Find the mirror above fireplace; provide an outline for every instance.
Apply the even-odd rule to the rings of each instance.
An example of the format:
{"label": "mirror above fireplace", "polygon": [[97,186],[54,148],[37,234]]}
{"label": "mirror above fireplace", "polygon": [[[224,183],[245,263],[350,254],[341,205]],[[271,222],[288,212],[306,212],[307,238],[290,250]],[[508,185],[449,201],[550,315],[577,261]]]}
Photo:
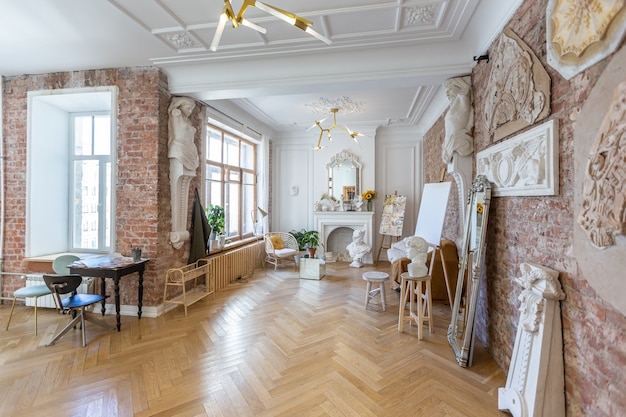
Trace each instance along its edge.
{"label": "mirror above fireplace", "polygon": [[327,165],[328,173],[328,193],[339,201],[346,203],[351,203],[354,198],[360,195],[361,175],[362,165],[359,160],[358,157],[346,150],[343,150],[332,157],[330,161]]}

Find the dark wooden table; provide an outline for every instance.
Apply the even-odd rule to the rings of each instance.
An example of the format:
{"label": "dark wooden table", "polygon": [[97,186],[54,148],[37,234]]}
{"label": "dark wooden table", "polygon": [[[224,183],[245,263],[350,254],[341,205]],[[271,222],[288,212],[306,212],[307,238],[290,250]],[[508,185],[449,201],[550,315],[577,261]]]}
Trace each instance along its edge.
{"label": "dark wooden table", "polygon": [[[130,263],[132,264],[117,266],[99,266],[95,267],[77,266],[69,266],[69,270],[71,274],[77,274],[86,277],[96,277],[101,279],[101,294],[106,296],[106,291],[105,278],[113,279],[114,285],[114,292],[116,312],[117,330],[120,331],[121,327],[119,283],[120,279],[125,276],[137,272],[138,274],[138,318],[141,319],[142,311],[143,285],[143,275],[148,259],[142,259],[141,261]],[[102,304],[102,314],[105,315],[105,302],[103,299]]]}

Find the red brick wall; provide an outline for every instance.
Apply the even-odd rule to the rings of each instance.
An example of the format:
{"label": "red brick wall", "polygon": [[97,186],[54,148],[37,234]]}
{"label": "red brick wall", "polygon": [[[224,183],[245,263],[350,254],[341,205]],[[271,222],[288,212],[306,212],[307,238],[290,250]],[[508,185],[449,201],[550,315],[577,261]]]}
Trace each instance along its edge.
{"label": "red brick wall", "polygon": [[[520,275],[519,263],[533,261],[559,271],[566,298],[561,304],[563,325],[566,403],[568,416],[590,415],[597,416],[612,416],[623,415],[626,408],[626,394],[622,387],[626,385],[626,318],[607,304],[594,292],[580,272],[573,254],[574,197],[573,134],[578,113],[609,60],[597,64],[568,81],[547,65],[545,39],[547,0],[526,0],[509,23],[509,27],[534,51],[550,75],[552,100],[550,119],[558,119],[560,127],[559,172],[560,195],[552,197],[508,197],[492,199],[487,234],[486,279],[481,284],[477,323],[478,337],[488,348],[500,366],[508,372],[519,316],[518,297],[522,289],[513,280]],[[492,63],[483,61],[477,64],[472,74],[476,122],[474,132],[476,153],[490,146],[482,116]],[[441,166],[440,152],[443,135],[443,123],[437,122],[425,137],[426,166]],[[432,178],[438,168],[430,168],[428,178]]]}
{"label": "red brick wall", "polygon": [[[4,256],[4,270],[25,272],[42,271],[41,265],[24,260],[25,237],[27,119],[27,91],[104,86],[118,86],[118,92],[116,205],[115,209],[116,227],[115,251],[130,256],[130,247],[139,246],[143,249],[143,256],[151,259],[144,275],[144,306],[155,306],[161,304],[165,269],[184,264],[188,255],[188,244],[176,251],[169,243],[171,219],[169,178],[169,162],[167,156],[167,109],[170,99],[166,76],[156,68],[122,68],[21,76],[4,78],[4,151],[6,158],[5,172],[6,214]],[[121,304],[136,304],[136,279],[121,279]],[[24,283],[16,279],[5,278],[3,296],[9,295]],[[200,143],[203,110],[197,108],[193,116],[198,130],[196,140]],[[199,183],[195,179],[192,189]]]}

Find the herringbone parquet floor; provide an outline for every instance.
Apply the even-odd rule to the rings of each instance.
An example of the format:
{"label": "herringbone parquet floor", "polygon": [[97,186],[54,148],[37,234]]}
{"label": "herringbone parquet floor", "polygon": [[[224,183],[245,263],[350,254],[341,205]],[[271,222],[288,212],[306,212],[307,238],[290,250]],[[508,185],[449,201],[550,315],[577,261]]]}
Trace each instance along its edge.
{"label": "herringbone parquet floor", "polygon": [[[401,334],[397,333],[398,293],[389,289],[387,311],[383,313],[377,301],[364,310],[365,284],[360,275],[373,267],[350,269],[347,263],[328,264],[328,275],[320,281],[298,279],[293,268],[258,270],[248,279],[236,282],[216,295],[191,306],[186,318],[181,306],[157,319],[122,316],[122,332],[108,331],[87,323],[88,347],[81,347],[79,330],[68,333],[55,346],[45,347],[46,343],[65,321],[51,309],[40,309],[39,336],[34,336],[32,307],[17,307],[10,330],[3,330],[10,310],[7,304],[0,306],[0,416],[36,417],[101,416],[409,416],[504,416],[497,409],[497,388],[505,384],[506,377],[483,349],[477,347],[472,368],[464,369],[457,365],[445,336],[449,318],[449,306],[435,305],[435,332],[418,341],[415,325]],[[114,316],[106,316],[107,321],[114,322]]]}

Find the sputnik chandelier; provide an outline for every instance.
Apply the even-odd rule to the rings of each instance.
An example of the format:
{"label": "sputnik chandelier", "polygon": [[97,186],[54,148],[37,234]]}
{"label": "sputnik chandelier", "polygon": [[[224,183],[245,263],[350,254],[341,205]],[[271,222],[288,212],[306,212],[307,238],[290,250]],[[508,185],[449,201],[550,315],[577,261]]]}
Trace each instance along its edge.
{"label": "sputnik chandelier", "polygon": [[224,0],[224,7],[220,16],[217,28],[210,47],[211,51],[216,51],[222,36],[226,23],[230,21],[234,29],[240,25],[248,27],[260,33],[266,34],[266,29],[251,22],[243,17],[243,15],[248,7],[255,7],[288,23],[319,39],[327,44],[331,44],[330,40],[319,33],[312,29],[312,22],[294,14],[270,5],[254,0],[244,0],[239,12],[235,15],[230,0]]}
{"label": "sputnik chandelier", "polygon": [[341,126],[337,123],[337,114],[341,109],[347,114],[361,112],[362,110],[361,106],[363,103],[353,101],[347,97],[342,97],[335,100],[330,100],[322,97],[318,102],[311,104],[307,104],[307,106],[311,107],[315,113],[323,113],[331,111],[333,120],[332,124],[327,127],[323,127],[322,123],[330,116],[314,123],[307,131],[316,127],[320,130],[317,145],[314,149],[319,150],[324,148],[321,143],[325,133],[329,141],[332,141],[332,136],[331,131],[335,128],[349,135],[358,144],[357,137],[366,135],[350,130],[347,125]]}

